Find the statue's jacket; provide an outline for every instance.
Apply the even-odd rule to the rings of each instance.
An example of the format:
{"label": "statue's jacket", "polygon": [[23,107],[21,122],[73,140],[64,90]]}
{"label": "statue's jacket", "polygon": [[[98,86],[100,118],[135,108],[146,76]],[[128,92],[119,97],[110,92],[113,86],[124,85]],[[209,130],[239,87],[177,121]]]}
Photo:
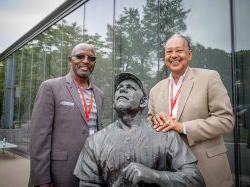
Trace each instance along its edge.
{"label": "statue's jacket", "polygon": [[160,171],[161,175],[161,180],[165,182],[164,186],[203,186],[203,179],[196,166],[197,160],[185,143],[175,131],[169,131],[168,133],[158,132],[153,129],[147,120],[143,120],[142,123],[129,129],[124,130],[120,125],[118,121],[115,122],[93,135],[88,137],[79,157],[74,173],[80,180],[80,186],[110,186],[114,187],[131,186],[159,186],[155,184],[146,184],[142,182],[137,185],[133,185],[127,180],[123,176],[121,172],[126,166],[132,162],[139,163],[149,168]]}

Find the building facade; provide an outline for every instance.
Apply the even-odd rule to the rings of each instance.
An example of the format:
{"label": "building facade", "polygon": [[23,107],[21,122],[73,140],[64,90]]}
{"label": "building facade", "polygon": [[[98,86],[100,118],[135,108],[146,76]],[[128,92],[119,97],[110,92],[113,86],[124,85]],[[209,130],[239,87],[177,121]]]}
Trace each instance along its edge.
{"label": "building facade", "polygon": [[231,168],[235,181],[235,186],[250,186],[250,127],[250,71],[250,26],[247,21],[250,16],[250,1],[246,0],[205,0],[201,1],[191,0],[107,0],[103,1],[97,0],[68,0],[2,53],[0,55],[0,59],[3,64],[0,68],[0,138],[4,138],[18,145],[18,151],[29,154],[29,132],[30,120],[35,96],[41,82],[47,79],[65,75],[69,70],[68,57],[74,45],[81,42],[87,42],[95,45],[97,52],[97,59],[96,66],[93,76],[95,83],[105,92],[104,115],[103,123],[107,125],[115,119],[112,108],[113,92],[113,77],[120,72],[129,71],[137,75],[146,84],[148,91],[157,82],[170,74],[163,64],[163,47],[167,38],[176,32],[189,37],[192,44],[193,59],[190,66],[218,70],[229,94],[233,106],[235,117],[235,129],[224,137]]}

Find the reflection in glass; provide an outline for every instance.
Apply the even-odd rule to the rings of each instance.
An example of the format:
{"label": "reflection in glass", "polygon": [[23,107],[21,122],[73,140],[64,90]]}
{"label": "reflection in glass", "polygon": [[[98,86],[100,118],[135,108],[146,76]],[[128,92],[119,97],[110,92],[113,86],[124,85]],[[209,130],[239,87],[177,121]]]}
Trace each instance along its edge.
{"label": "reflection in glass", "polygon": [[21,87],[20,87],[22,83],[21,79],[22,77],[22,68],[23,54],[22,50],[18,50],[15,54],[15,59],[16,63],[15,64],[15,88],[14,105],[14,114],[13,121],[15,128],[17,128],[21,127],[21,122],[20,118],[21,114],[20,111],[21,101],[20,96],[21,98]]}
{"label": "reflection in glass", "polygon": [[74,46],[79,43],[83,41],[84,35],[85,30],[83,22],[84,6],[83,4],[82,6],[77,9],[64,18],[63,19],[60,26],[58,28],[62,34],[61,41],[61,50],[62,70],[62,75],[66,75],[69,71],[70,67],[68,63],[68,56],[70,56],[71,51],[73,47]]}
{"label": "reflection in glass", "polygon": [[[159,64],[160,59],[159,52],[159,31],[158,27],[159,19],[159,7],[158,1],[139,1],[135,2],[127,1],[122,1],[120,0],[116,2],[116,13],[114,31],[115,51],[115,60],[114,73],[117,74],[123,71],[129,71],[137,75],[145,84],[148,90],[157,82],[160,69]],[[113,29],[111,26],[109,29]]]}
{"label": "reflection in glass", "polygon": [[[69,70],[68,58],[73,46],[81,42],[92,43],[96,49],[96,65],[93,75],[94,82],[104,91],[105,99],[103,112],[105,125],[110,124],[114,119],[112,107],[113,99],[113,77],[120,72],[129,71],[135,74],[145,83],[148,90],[160,80],[166,77],[169,73],[164,64],[164,44],[168,37],[175,33],[185,34],[190,38],[192,45],[193,59],[191,63],[191,67],[214,69],[219,72],[231,98],[232,94],[231,43],[229,0],[223,0],[218,1],[212,0],[199,1],[191,0],[125,0],[108,0],[104,1],[90,0],[59,21],[14,53],[16,63],[15,74],[14,123],[16,128],[27,127],[30,122],[30,118],[35,96],[42,81],[67,74]],[[242,184],[249,183],[250,169],[248,160],[249,156],[250,128],[249,108],[250,98],[248,93],[250,92],[249,81],[250,70],[249,39],[250,28],[247,20],[250,16],[247,7],[250,7],[249,1],[244,0],[235,2],[236,14],[237,82],[239,95],[236,114],[240,127],[241,161]],[[234,161],[233,132],[225,136],[230,164],[233,172]],[[0,110],[2,127],[3,112],[4,76],[5,69],[0,66]],[[211,15],[211,7],[213,7],[213,12]],[[27,144],[25,150],[29,150]]]}
{"label": "reflection in glass", "polygon": [[105,97],[103,105],[103,124],[106,125],[111,123],[113,114],[112,115],[113,110],[112,87],[113,83],[112,76],[112,40],[106,40],[107,36],[112,35],[112,31],[108,30],[107,27],[109,25],[113,22],[112,15],[113,17],[113,0],[106,0],[104,4],[102,1],[96,0],[92,0],[85,3],[84,14],[84,29],[85,27],[84,39],[83,41],[94,45],[96,50],[96,58],[97,56],[96,62],[95,69],[93,73],[93,78],[94,82],[104,93]]}
{"label": "reflection in glass", "polygon": [[4,127],[3,122],[4,112],[3,108],[4,106],[3,102],[4,104],[4,96],[5,80],[5,75],[6,69],[5,71],[6,62],[2,62],[0,66],[0,128],[3,128]]}
{"label": "reflection in glass", "polygon": [[236,18],[235,25],[236,23],[235,30],[235,35],[236,41],[235,39],[236,55],[236,72],[237,80],[236,84],[238,93],[236,109],[236,115],[238,123],[238,133],[239,137],[237,137],[239,149],[239,165],[240,171],[238,171],[240,175],[239,178],[239,182],[241,186],[249,186],[250,182],[250,160],[249,162],[250,154],[250,93],[250,42],[249,38],[250,28],[249,23],[248,25],[250,14],[249,9],[250,5],[250,1],[246,0],[240,1],[235,1],[235,14]]}

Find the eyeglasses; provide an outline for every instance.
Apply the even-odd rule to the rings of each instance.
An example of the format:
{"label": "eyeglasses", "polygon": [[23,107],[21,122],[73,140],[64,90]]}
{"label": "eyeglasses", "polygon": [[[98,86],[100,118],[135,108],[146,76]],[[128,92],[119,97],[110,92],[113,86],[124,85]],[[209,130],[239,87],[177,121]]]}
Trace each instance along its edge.
{"label": "eyeglasses", "polygon": [[92,62],[95,62],[96,58],[95,56],[79,55],[75,55],[71,57],[76,57],[77,59],[82,61],[85,60]]}

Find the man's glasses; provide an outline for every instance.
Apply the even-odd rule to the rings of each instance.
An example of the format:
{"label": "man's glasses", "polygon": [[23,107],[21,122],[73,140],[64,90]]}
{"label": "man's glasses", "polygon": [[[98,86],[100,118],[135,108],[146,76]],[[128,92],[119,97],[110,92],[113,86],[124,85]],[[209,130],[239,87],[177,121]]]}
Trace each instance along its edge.
{"label": "man's glasses", "polygon": [[96,58],[95,56],[80,55],[79,55],[74,55],[71,57],[76,57],[77,59],[81,61],[86,60],[91,62],[95,62]]}

